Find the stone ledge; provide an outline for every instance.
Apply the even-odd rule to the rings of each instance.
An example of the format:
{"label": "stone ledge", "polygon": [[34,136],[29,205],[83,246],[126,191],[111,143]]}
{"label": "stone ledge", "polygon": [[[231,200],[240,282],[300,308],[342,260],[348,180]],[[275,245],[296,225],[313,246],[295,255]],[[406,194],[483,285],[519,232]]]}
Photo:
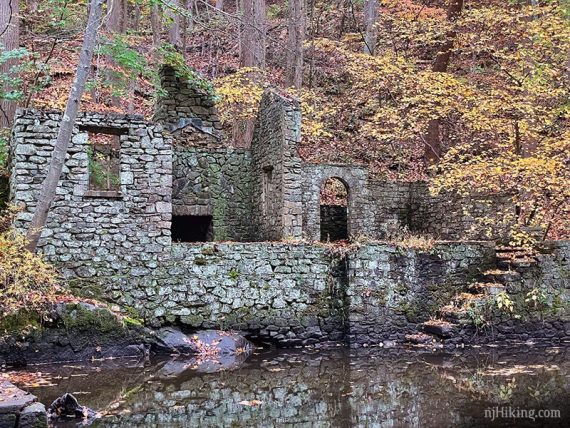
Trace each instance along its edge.
{"label": "stone ledge", "polygon": [[93,190],[89,190],[85,192],[84,197],[93,198],[100,198],[119,199],[123,196],[120,191],[103,191]]}

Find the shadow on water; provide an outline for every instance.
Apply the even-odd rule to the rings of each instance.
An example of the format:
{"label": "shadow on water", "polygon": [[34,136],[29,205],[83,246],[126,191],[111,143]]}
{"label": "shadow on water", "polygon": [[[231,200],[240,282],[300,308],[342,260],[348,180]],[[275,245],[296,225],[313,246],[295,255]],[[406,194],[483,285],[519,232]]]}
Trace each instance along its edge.
{"label": "shadow on water", "polygon": [[[257,352],[241,365],[234,364],[229,370],[211,372],[215,367],[196,360],[160,360],[145,364],[109,361],[96,364],[50,366],[41,370],[49,372],[56,386],[34,388],[30,390],[43,402],[48,404],[66,391],[75,393],[82,404],[106,415],[92,426],[111,427],[201,427],[242,426],[277,427],[286,426],[385,427],[414,426],[418,427],[517,426],[570,426],[570,348],[503,350],[492,348],[478,348],[448,353],[440,352],[433,353],[380,348],[353,350],[340,348],[331,350],[285,350]],[[509,411],[527,412],[541,409],[561,411],[559,419],[498,418],[491,422],[493,408],[507,416]]]}

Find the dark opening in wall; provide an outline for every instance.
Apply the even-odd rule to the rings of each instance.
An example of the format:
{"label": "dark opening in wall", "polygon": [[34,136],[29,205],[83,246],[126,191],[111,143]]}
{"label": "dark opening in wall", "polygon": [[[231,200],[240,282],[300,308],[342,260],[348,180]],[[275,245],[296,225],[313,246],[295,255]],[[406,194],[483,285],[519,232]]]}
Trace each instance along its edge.
{"label": "dark opening in wall", "polygon": [[205,242],[213,240],[213,231],[212,216],[176,215],[172,217],[171,237],[173,242]]}
{"label": "dark opening in wall", "polygon": [[325,183],[321,190],[320,201],[320,238],[323,242],[344,240],[348,239],[348,187],[341,179],[334,177],[330,177]]}

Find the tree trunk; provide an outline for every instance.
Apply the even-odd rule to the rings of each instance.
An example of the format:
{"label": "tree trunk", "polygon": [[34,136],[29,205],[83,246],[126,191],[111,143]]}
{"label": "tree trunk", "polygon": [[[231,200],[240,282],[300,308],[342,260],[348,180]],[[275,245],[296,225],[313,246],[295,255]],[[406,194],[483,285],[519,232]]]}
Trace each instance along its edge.
{"label": "tree trunk", "polygon": [[376,24],[378,16],[378,4],[377,0],[365,0],[364,9],[364,21],[365,25],[364,46],[363,50],[365,54],[371,55],[375,55],[376,46],[377,40],[377,33]]}
{"label": "tree trunk", "polygon": [[244,24],[242,33],[241,54],[241,67],[251,67],[264,68],[265,64],[266,38],[265,0],[243,0],[243,18]]}
{"label": "tree trunk", "polygon": [[[109,34],[110,38],[113,39],[115,34],[122,34],[126,31],[127,23],[127,12],[125,7],[128,3],[127,0],[107,0],[107,13],[105,23],[105,29]],[[106,78],[112,87],[117,84],[118,80],[112,69],[108,69],[106,73]],[[120,105],[120,97],[113,95],[111,98],[111,105],[116,107]],[[114,60],[109,56],[107,60],[109,64],[112,68],[115,64]]]}
{"label": "tree trunk", "polygon": [[[5,51],[9,51],[19,48],[19,43],[20,28],[19,21],[19,0],[0,0],[0,43]],[[0,100],[0,128],[7,127],[11,127],[17,105],[17,101]],[[14,60],[4,62],[0,67],[0,74],[8,74],[10,69],[18,63]],[[10,91],[12,88],[5,88],[6,91]]]}
{"label": "tree trunk", "polygon": [[[243,0],[243,27],[241,31],[240,47],[241,49],[240,61],[241,67],[249,67],[261,69],[265,68],[266,36],[265,0]],[[253,118],[248,120],[235,122],[233,131],[234,141],[238,147],[249,147],[252,141],[255,121]],[[249,77],[253,80],[257,79],[256,73],[249,73]]]}
{"label": "tree trunk", "polygon": [[168,37],[169,43],[173,45],[177,50],[182,50],[181,27],[181,19],[178,10],[180,6],[179,0],[171,0],[170,3],[176,10],[169,9],[171,8],[166,9],[166,15],[170,18],[169,27]]}
{"label": "tree trunk", "polygon": [[31,251],[36,251],[42,228],[45,226],[49,210],[54,199],[72,135],[80,103],[90,69],[94,50],[96,43],[98,29],[101,23],[102,7],[104,0],[91,0],[89,16],[84,36],[84,40],[74,81],[71,88],[59,128],[56,142],[53,151],[47,175],[43,182],[34,214],[27,233],[28,244],[27,248]]}
{"label": "tree trunk", "polygon": [[159,46],[161,41],[161,35],[162,29],[160,17],[160,12],[158,4],[154,4],[151,8],[150,18],[151,24],[151,28],[153,41],[153,45],[155,48]]}
{"label": "tree trunk", "polygon": [[288,43],[286,73],[286,82],[287,86],[292,86],[299,90],[302,86],[303,74],[303,61],[304,57],[303,44],[305,39],[306,23],[306,15],[305,0],[289,0],[288,35]]}
{"label": "tree trunk", "polygon": [[[426,161],[431,165],[437,163],[441,157],[442,152],[440,130],[440,118],[429,120],[425,141],[425,150],[424,152]],[[447,72],[449,65],[454,43],[456,32],[452,29],[446,33],[444,42],[437,54],[432,69],[433,72]],[[463,7],[463,0],[450,0],[447,12],[447,20],[451,23],[455,22],[461,14]]]}

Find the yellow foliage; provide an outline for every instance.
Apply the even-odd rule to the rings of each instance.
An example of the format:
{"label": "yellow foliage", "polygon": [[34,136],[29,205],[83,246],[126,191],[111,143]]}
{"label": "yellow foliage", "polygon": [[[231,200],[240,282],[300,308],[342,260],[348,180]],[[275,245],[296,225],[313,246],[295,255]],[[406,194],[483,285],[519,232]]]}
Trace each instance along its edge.
{"label": "yellow foliage", "polygon": [[8,316],[22,309],[29,311],[37,311],[43,309],[48,302],[52,300],[57,290],[57,275],[55,269],[44,261],[41,257],[30,252],[25,247],[25,238],[12,230],[0,231],[0,318]]}

